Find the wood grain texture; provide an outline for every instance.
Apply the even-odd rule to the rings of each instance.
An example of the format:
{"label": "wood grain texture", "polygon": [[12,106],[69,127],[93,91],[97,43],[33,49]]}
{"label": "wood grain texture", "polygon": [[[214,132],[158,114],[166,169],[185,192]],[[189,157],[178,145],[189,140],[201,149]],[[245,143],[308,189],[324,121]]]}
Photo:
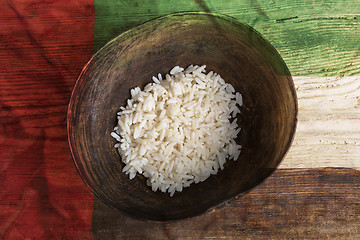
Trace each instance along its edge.
{"label": "wood grain texture", "polygon": [[[156,1],[139,5],[136,0],[131,2],[107,0],[99,2],[95,1],[96,16],[95,25],[95,50],[104,44],[110,39],[125,30],[157,16],[175,11],[185,11],[194,10],[201,11],[208,10],[233,16],[252,26],[266,37],[279,51],[294,76],[339,76],[331,78],[316,78],[313,83],[311,78],[295,78],[295,83],[298,87],[299,107],[299,122],[295,140],[292,148],[281,166],[285,168],[339,166],[356,168],[360,165],[358,133],[360,128],[357,118],[359,111],[359,78],[338,78],[343,76],[360,74],[360,17],[360,1],[292,1],[290,5],[289,1],[224,1],[172,1]],[[313,131],[313,127],[322,127],[317,131]],[[324,96],[316,96],[319,92]]]}
{"label": "wood grain texture", "polygon": [[324,77],[320,78],[300,77],[294,77],[294,81],[296,86],[299,106],[298,123],[296,134],[291,148],[286,157],[279,167],[282,168],[303,168],[326,167],[344,167],[360,169],[360,76],[354,76],[352,77]]}
{"label": "wood grain texture", "polygon": [[232,202],[224,208],[186,220],[167,223],[151,222],[145,222],[133,219],[120,214],[99,201],[95,200],[93,227],[94,239],[204,239],[335,239],[360,239],[360,174],[358,170],[327,168],[324,169],[298,170],[294,169],[278,170],[261,185],[243,197]]}
{"label": "wood grain texture", "polygon": [[182,11],[207,11],[225,14],[235,17],[253,27],[266,37],[281,54],[293,75],[298,76],[341,76],[360,75],[360,18],[360,2],[356,0],[307,1],[297,0],[292,1],[282,0],[271,1],[265,0],[245,0],[241,1],[215,0],[171,0],[137,1],[95,0],[95,28],[94,49],[98,49],[108,41],[122,32],[151,19],[166,14]]}
{"label": "wood grain texture", "polygon": [[93,202],[93,196],[82,182],[73,164],[67,142],[66,125],[66,110],[73,84],[86,61],[91,57],[92,49],[94,14],[92,0],[66,1],[11,1],[0,1],[0,160],[0,239],[75,239],[91,237],[91,221]]}
{"label": "wood grain texture", "polygon": [[[280,169],[260,186],[247,195],[219,211],[184,221],[166,224],[140,222],[116,213],[96,200],[94,211],[94,239],[106,238],[159,239],[327,239],[359,239],[359,172],[351,169],[290,169],[295,168],[334,166],[345,166],[357,168],[359,159],[358,141],[358,112],[359,78],[337,78],[343,76],[360,75],[360,15],[360,4],[358,0],[310,1],[294,1],[278,0],[274,1],[258,0],[231,1],[223,0],[165,1],[157,0],[145,3],[138,1],[95,0],[96,17],[95,26],[95,50],[120,33],[132,27],[158,16],[178,11],[209,11],[231,15],[252,26],[273,44],[280,53],[294,76],[313,76],[293,78],[298,89],[299,105],[299,124],[293,145],[281,166],[287,169]],[[335,78],[314,78],[314,76],[339,76]]]}
{"label": "wood grain texture", "polygon": [[[236,17],[260,31],[281,53],[293,74],[299,76],[337,76],[359,75],[360,55],[359,17],[360,5],[358,0],[307,1],[203,0],[164,0],[142,1],[95,0],[96,24],[93,32],[93,1],[27,1],[9,0],[0,3],[0,120],[0,238],[14,239],[35,238],[92,239],[91,228],[92,196],[76,172],[69,153],[65,130],[66,108],[74,81],[92,53],[92,41],[95,37],[94,49],[101,47],[110,39],[134,26],[158,16],[176,11],[208,10]],[[232,239],[359,239],[360,183],[359,172],[349,169],[289,169],[290,167],[339,166],[358,167],[358,153],[357,128],[358,108],[358,79],[330,78],[328,87],[326,78],[316,79],[300,77],[294,81],[298,87],[300,110],[298,132],[293,146],[283,164],[286,169],[279,170],[251,193],[217,212],[184,221],[165,224],[141,222],[121,215],[96,200],[94,212],[93,230],[95,239],[123,239],[127,237],[134,239]],[[341,107],[335,107],[331,100],[339,102]],[[332,86],[331,82],[338,82],[339,86]],[[317,91],[328,94],[318,96]]]}

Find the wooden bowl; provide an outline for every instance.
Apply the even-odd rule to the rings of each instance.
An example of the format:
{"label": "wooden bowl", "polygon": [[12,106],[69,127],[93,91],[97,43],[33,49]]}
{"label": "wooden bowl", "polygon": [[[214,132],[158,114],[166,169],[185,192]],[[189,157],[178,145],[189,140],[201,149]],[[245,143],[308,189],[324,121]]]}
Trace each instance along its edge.
{"label": "wooden bowl", "polygon": [[[125,32],[111,41],[95,54],[84,68],[75,85],[68,108],[68,138],[73,158],[80,175],[96,196],[109,205],[132,217],[151,220],[175,220],[198,215],[244,193],[260,183],[271,174],[281,161],[292,142],[297,122],[297,100],[293,82],[287,67],[277,51],[254,29],[228,16],[214,14],[190,12],[168,15],[151,21]],[[142,87],[151,81],[151,77],[158,73],[166,74],[176,65],[186,67],[191,64],[207,65],[207,71],[213,70],[221,75],[225,80],[233,85],[238,92],[242,93],[244,103],[239,121],[242,130],[237,140],[243,147],[242,153],[237,161],[228,160],[223,171],[201,183],[192,185],[172,197],[161,192],[154,192],[146,185],[144,176],[138,175],[132,180],[122,172],[123,164],[114,146],[116,142],[110,135],[117,121],[116,114],[120,106],[124,106],[130,95],[129,90],[137,86]]]}

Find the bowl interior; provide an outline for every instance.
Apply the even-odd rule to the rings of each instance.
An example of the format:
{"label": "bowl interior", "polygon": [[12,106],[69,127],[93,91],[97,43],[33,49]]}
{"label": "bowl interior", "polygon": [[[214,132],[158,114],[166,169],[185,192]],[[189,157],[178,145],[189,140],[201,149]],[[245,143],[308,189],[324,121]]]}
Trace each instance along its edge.
{"label": "bowl interior", "polygon": [[[230,17],[201,13],[181,13],[167,16],[153,20],[124,33],[107,44],[87,64],[75,85],[68,109],[68,126],[69,142],[74,160],[81,176],[97,196],[109,205],[128,215],[142,219],[161,220],[171,220],[189,217],[199,214],[254,187],[264,180],[279,164],[290,145],[295,131],[297,108],[296,96],[291,76],[284,62],[275,49],[254,30]],[[192,185],[170,198],[168,193],[154,192],[145,183],[145,178],[140,175],[131,180],[122,171],[123,164],[114,146],[116,142],[110,134],[117,121],[116,114],[120,106],[124,106],[130,95],[129,90],[137,86],[143,87],[151,81],[151,77],[159,73],[165,74],[176,65],[186,67],[191,64],[207,65],[207,71],[213,70],[218,73],[239,92],[242,93],[244,102],[238,122],[242,129],[237,141],[244,147],[238,161],[228,161],[223,171],[201,183]]]}

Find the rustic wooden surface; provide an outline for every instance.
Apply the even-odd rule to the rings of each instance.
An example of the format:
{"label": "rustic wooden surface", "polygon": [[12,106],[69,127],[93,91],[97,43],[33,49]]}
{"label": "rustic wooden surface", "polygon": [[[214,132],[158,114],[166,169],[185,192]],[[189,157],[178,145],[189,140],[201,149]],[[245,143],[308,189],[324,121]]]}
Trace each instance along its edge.
{"label": "rustic wooden surface", "polygon": [[0,199],[0,239],[83,239],[91,237],[91,225],[93,202],[93,196],[83,183],[76,170],[72,161],[67,141],[66,122],[66,112],[72,87],[83,66],[92,55],[94,14],[92,2],[88,0],[69,1],[20,1],[14,0],[6,1],[0,0],[0,7]]}
{"label": "rustic wooden surface", "polygon": [[[169,223],[145,223],[120,215],[97,200],[94,205],[93,232],[96,239],[107,237],[119,239],[125,238],[144,239],[275,239],[359,239],[360,218],[358,214],[360,207],[359,186],[357,182],[360,173],[354,169],[360,168],[359,130],[360,84],[360,30],[360,4],[357,0],[337,1],[256,1],[252,0],[244,1],[157,1],[140,4],[136,1],[128,2],[118,2],[113,0],[95,1],[95,30],[94,51],[121,32],[152,18],[176,11],[210,11],[231,15],[252,26],[267,38],[281,54],[293,75],[299,100],[299,122],[293,145],[281,165],[279,170],[262,184],[243,198],[237,200],[220,210],[181,222]],[[346,167],[344,168],[324,168],[322,167]]]}
{"label": "rustic wooden surface", "polygon": [[[359,165],[360,49],[360,4],[358,0],[307,1],[265,0],[221,1],[211,0],[181,0],[127,1],[123,0],[67,1],[43,1],[30,4],[15,0],[0,2],[1,35],[0,40],[0,184],[1,188],[0,195],[0,238],[11,235],[15,239],[21,239],[23,235],[32,238],[34,231],[44,232],[53,238],[76,239],[127,239],[324,239],[360,239],[360,186]],[[293,75],[299,98],[299,124],[292,147],[278,170],[262,184],[244,197],[230,203],[220,210],[183,221],[168,223],[143,222],[121,215],[95,198],[91,226],[91,216],[85,208],[92,208],[93,199],[85,185],[81,181],[73,165],[67,145],[65,120],[67,104],[73,84],[81,69],[92,53],[118,34],[134,26],[158,16],[178,11],[198,11],[202,10],[227,14],[251,25],[268,39],[281,54]],[[45,215],[38,219],[31,218],[37,211]],[[82,229],[80,235],[75,228]],[[63,193],[68,196],[65,202]]]}
{"label": "rustic wooden surface", "polygon": [[279,168],[305,168],[328,167],[343,167],[352,168],[360,170],[360,76],[352,76],[350,77],[293,77],[297,91],[299,108],[297,131],[291,148]]}
{"label": "rustic wooden surface", "polygon": [[94,49],[97,50],[116,35],[132,27],[156,17],[178,11],[208,11],[230,15],[253,27],[272,43],[282,56],[294,76],[339,76],[360,75],[360,0],[321,0],[317,1],[309,0],[241,0],[237,1],[231,0],[165,0],[141,1],[95,0],[95,24]]}
{"label": "rustic wooden surface", "polygon": [[276,240],[283,239],[360,239],[360,172],[350,169],[328,168],[320,169],[297,169],[277,170],[272,177],[243,197],[216,211],[186,220],[167,223],[145,222],[126,217],[109,208],[95,199],[95,208],[99,210],[94,212],[93,229],[94,239],[210,239],[272,239]]}

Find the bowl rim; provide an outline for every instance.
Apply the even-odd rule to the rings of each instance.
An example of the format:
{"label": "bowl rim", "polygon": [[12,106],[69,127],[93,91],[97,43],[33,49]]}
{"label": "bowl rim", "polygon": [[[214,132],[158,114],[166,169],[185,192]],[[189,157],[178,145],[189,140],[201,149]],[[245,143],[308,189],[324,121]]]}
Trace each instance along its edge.
{"label": "bowl rim", "polygon": [[[126,216],[136,219],[149,222],[175,222],[199,216],[216,211],[228,205],[252,191],[259,186],[276,171],[288,152],[293,142],[296,131],[298,119],[298,100],[294,82],[291,73],[282,57],[272,44],[259,32],[251,26],[234,17],[225,14],[199,11],[182,11],[168,14],[153,18],[131,28],[117,35],[95,52],[84,66],[76,80],[71,92],[67,109],[67,117],[66,121],[67,127],[67,138],[70,151],[73,162],[81,178],[91,192],[102,202],[111,208]],[[157,21],[165,21],[174,17],[190,16],[195,15],[202,16],[206,15],[228,21],[229,22],[237,26],[247,27],[258,36],[277,54],[279,59],[287,72],[287,79],[288,85],[291,91],[291,95],[294,102],[294,120],[291,129],[290,134],[285,147],[286,151],[280,156],[280,160],[276,167],[270,171],[261,181],[254,186],[229,198],[220,201],[214,205],[194,214],[171,219],[166,219],[162,220],[145,218],[132,215],[117,208],[105,199],[100,196],[89,184],[80,170],[80,167],[76,159],[78,158],[73,147],[75,142],[71,134],[73,131],[73,127],[71,123],[73,121],[72,112],[73,106],[76,105],[74,100],[77,90],[84,81],[82,77],[95,57],[106,47],[119,39],[124,38],[129,34],[135,31],[146,27],[150,24]]]}

